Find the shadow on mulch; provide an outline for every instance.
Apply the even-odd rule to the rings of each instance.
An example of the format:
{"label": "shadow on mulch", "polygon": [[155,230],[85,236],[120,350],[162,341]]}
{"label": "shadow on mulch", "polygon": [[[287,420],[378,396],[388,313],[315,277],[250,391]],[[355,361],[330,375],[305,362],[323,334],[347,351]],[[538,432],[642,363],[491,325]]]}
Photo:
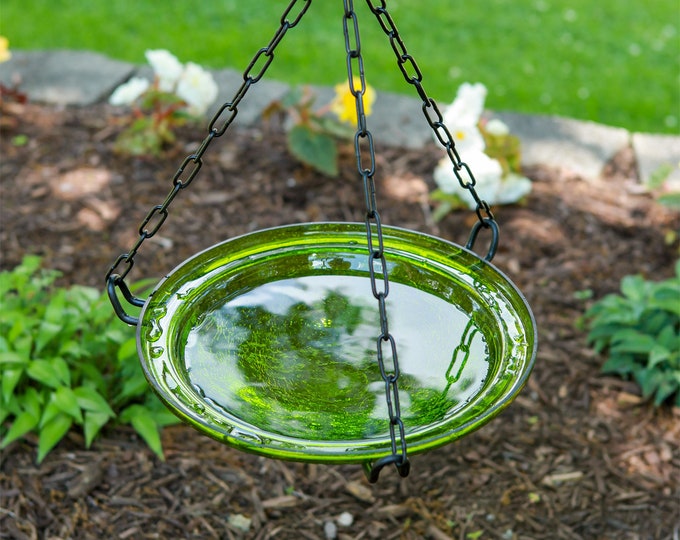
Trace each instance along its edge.
{"label": "shadow on mulch", "polygon": [[[494,262],[517,283],[533,307],[539,330],[539,350],[535,369],[525,390],[499,418],[459,442],[413,458],[412,475],[403,480],[387,469],[376,486],[367,485],[359,468],[276,462],[228,449],[182,425],[167,429],[163,435],[166,461],[158,461],[133,432],[121,428],[108,431],[90,450],[84,450],[81,436],[74,431],[37,467],[34,439],[12,444],[0,454],[0,538],[282,538],[326,538],[335,530],[338,538],[577,539],[669,539],[678,537],[680,482],[680,411],[676,409],[652,410],[632,384],[598,374],[602,359],[588,348],[575,322],[589,304],[579,292],[590,290],[594,299],[618,289],[620,278],[632,272],[659,279],[671,276],[679,248],[664,241],[669,231],[678,230],[680,219],[638,190],[632,153],[623,150],[598,180],[588,180],[560,171],[537,168],[527,171],[535,186],[525,204],[494,209],[501,228],[501,244]],[[109,265],[136,241],[138,224],[152,206],[163,202],[178,165],[203,137],[203,131],[187,129],[176,149],[160,160],[120,158],[110,151],[115,131],[107,106],[62,110],[28,105],[18,112],[20,123],[1,140],[2,270],[14,267],[26,253],[43,255],[46,264],[63,272],[62,282],[101,286]],[[158,277],[201,249],[241,233],[287,223],[334,220],[363,221],[361,184],[350,147],[343,151],[340,177],[333,179],[317,175],[289,158],[281,132],[265,127],[231,134],[212,144],[199,177],[175,201],[163,230],[143,247],[131,278]],[[432,187],[431,171],[442,153],[435,145],[419,151],[379,147],[377,134],[377,185],[383,223],[419,230],[464,244],[475,215],[458,211],[433,224],[427,194]],[[11,143],[15,134],[27,135],[25,146]]]}

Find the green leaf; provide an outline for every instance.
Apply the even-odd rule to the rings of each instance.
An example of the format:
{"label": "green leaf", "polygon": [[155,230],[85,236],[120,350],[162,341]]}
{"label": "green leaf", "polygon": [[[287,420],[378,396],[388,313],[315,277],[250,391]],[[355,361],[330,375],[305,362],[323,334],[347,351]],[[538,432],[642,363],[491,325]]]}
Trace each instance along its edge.
{"label": "green leaf", "polygon": [[139,405],[131,405],[124,410],[120,416],[121,421],[130,424],[135,430],[145,441],[151,450],[162,460],[164,459],[158,426],[155,421],[152,414],[146,407]]}
{"label": "green leaf", "polygon": [[33,430],[38,425],[40,417],[41,399],[37,391],[30,387],[20,399],[21,411],[15,418],[9,430],[0,444],[0,448],[4,448],[6,445]]}
{"label": "green leaf", "polygon": [[617,324],[603,324],[599,325],[593,325],[591,330],[588,334],[586,338],[588,342],[592,342],[604,338],[606,345],[610,342],[613,336],[622,329],[621,325]]}
{"label": "green leaf", "polygon": [[601,368],[602,373],[616,373],[620,375],[627,375],[633,373],[638,366],[637,363],[632,355],[622,354],[618,355],[611,355]]}
{"label": "green leaf", "polygon": [[63,413],[56,403],[54,399],[54,393],[50,393],[50,398],[42,413],[40,420],[39,427],[42,427],[50,422],[57,416]]}
{"label": "green leaf", "polygon": [[67,341],[62,343],[61,343],[59,348],[57,352],[60,356],[69,358],[78,359],[82,357],[87,355],[87,350],[84,346],[79,343],[75,341]]}
{"label": "green leaf", "polygon": [[291,153],[302,162],[329,176],[334,177],[338,175],[337,156],[337,150],[334,139],[327,135],[315,131],[304,125],[296,125],[288,132],[288,146]]}
{"label": "green leaf", "polygon": [[680,351],[680,334],[672,324],[669,324],[661,330],[658,334],[657,339],[658,343],[670,351]]}
{"label": "green leaf", "polygon": [[25,411],[16,416],[8,431],[0,444],[0,448],[5,448],[7,445],[28,433],[38,426],[39,420],[39,416],[33,415],[30,411]]}
{"label": "green leaf", "polygon": [[71,369],[68,364],[63,358],[59,357],[54,357],[49,360],[53,366],[59,377],[59,380],[65,385],[71,387]]}
{"label": "green leaf", "polygon": [[79,407],[85,411],[100,414],[104,414],[111,418],[115,417],[115,413],[111,408],[104,397],[98,392],[95,389],[83,386],[80,386],[73,391]]}
{"label": "green leaf", "polygon": [[7,403],[12,396],[17,385],[21,379],[24,372],[24,369],[6,369],[2,371],[2,402]]}
{"label": "green leaf", "polygon": [[32,345],[32,336],[26,334],[32,331],[31,324],[27,317],[17,312],[12,313],[6,313],[5,316],[11,317],[13,321],[13,325],[7,334],[7,339],[14,345],[14,349],[20,352],[24,352],[28,354]]}
{"label": "green leaf", "polygon": [[124,382],[122,387],[118,393],[116,394],[114,402],[120,405],[131,398],[136,398],[145,395],[149,390],[149,385],[142,373],[136,374],[134,376],[127,378]]}
{"label": "green leaf", "polygon": [[674,318],[673,315],[662,310],[657,309],[651,306],[650,309],[646,309],[643,316],[640,321],[636,326],[637,330],[642,333],[654,336],[659,334],[664,327]]}
{"label": "green leaf", "polygon": [[621,352],[647,354],[651,352],[657,345],[655,337],[628,330],[619,333],[612,338],[613,343],[611,348],[612,352]]}
{"label": "green leaf", "polygon": [[70,385],[70,372],[67,364],[61,359],[57,357],[48,360],[41,360],[43,359],[34,360],[29,364],[26,371],[29,377],[45,385],[55,389],[62,385]]}
{"label": "green leaf", "polygon": [[148,409],[154,420],[157,426],[162,427],[170,425],[176,425],[180,422],[179,418],[171,412],[168,409],[155,394],[149,393],[147,398],[144,403],[144,406]]}
{"label": "green leaf", "polygon": [[82,424],[83,420],[81,409],[79,405],[77,397],[73,390],[69,387],[63,386],[58,388],[54,394],[54,402],[61,411],[71,416],[77,423]]}
{"label": "green leaf", "polygon": [[97,390],[101,395],[108,395],[110,388],[114,385],[113,378],[108,372],[103,373],[97,366],[90,364],[81,364],[80,367],[81,378],[83,385]]}
{"label": "green leaf", "polygon": [[1,404],[0,409],[0,427],[2,427],[5,421],[10,415],[15,416],[21,413],[19,405],[16,396],[11,396],[7,402]]}
{"label": "green leaf", "polygon": [[136,338],[131,338],[124,341],[118,350],[117,359],[120,361],[125,361],[131,358],[133,358],[136,363],[138,362],[137,357],[137,347]]}
{"label": "green leaf", "polygon": [[27,358],[31,358],[31,353],[33,346],[33,336],[29,335],[23,335],[15,339],[11,339],[12,344],[12,348],[18,353],[23,356]]}
{"label": "green leaf", "polygon": [[648,358],[647,365],[647,369],[653,369],[659,364],[663,362],[668,360],[671,356],[671,352],[667,349],[661,345],[657,345],[650,353]]}
{"label": "green leaf", "polygon": [[86,411],[84,421],[84,431],[86,447],[89,449],[94,439],[104,425],[108,422],[111,417],[108,413],[102,412]]}
{"label": "green leaf", "polygon": [[46,345],[56,336],[61,333],[63,329],[63,325],[58,323],[54,323],[47,321],[43,321],[38,330],[38,333],[36,337],[35,348],[35,353],[38,353],[43,350]]}
{"label": "green leaf", "polygon": [[665,206],[678,210],[680,210],[680,192],[670,192],[662,195],[657,198],[657,201]]}
{"label": "green leaf", "polygon": [[36,354],[40,352],[49,342],[63,330],[65,322],[64,316],[65,310],[65,289],[58,289],[51,298],[45,310],[42,323],[40,325],[36,339],[35,350]]}
{"label": "green leaf", "polygon": [[321,131],[329,135],[339,138],[352,140],[355,136],[356,130],[355,126],[339,122],[335,117],[312,117],[311,119],[316,127]]}
{"label": "green leaf", "polygon": [[656,309],[664,310],[680,318],[680,291],[662,291],[656,295],[650,303],[649,308]]}
{"label": "green leaf", "polygon": [[651,190],[654,190],[660,188],[673,171],[673,166],[669,163],[663,163],[654,170],[650,175],[646,182],[646,187]]}
{"label": "green leaf", "polygon": [[670,380],[669,378],[665,378],[659,382],[658,386],[654,395],[654,402],[655,406],[659,406],[669,398],[676,392],[680,392],[680,384],[676,381]]}
{"label": "green leaf", "polygon": [[5,351],[0,353],[0,364],[6,365],[11,363],[15,369],[19,365],[24,365],[28,364],[29,360],[28,358],[13,351]]}
{"label": "green leaf", "polygon": [[621,291],[626,297],[634,302],[643,301],[648,293],[650,284],[643,279],[641,275],[628,275],[623,278],[621,282]]}
{"label": "green leaf", "polygon": [[89,314],[95,305],[101,297],[101,293],[95,288],[86,286],[74,285],[67,292],[67,299],[70,305],[74,307],[80,314],[84,315]]}
{"label": "green leaf", "polygon": [[37,462],[41,463],[50,450],[64,437],[69,430],[72,424],[72,419],[68,414],[61,413],[53,418],[46,424],[40,430],[38,446],[38,453]]}
{"label": "green leaf", "polygon": [[641,368],[635,372],[634,376],[641,388],[643,396],[646,398],[652,396],[663,380],[663,374],[658,371],[650,370]]}
{"label": "green leaf", "polygon": [[436,208],[432,214],[432,218],[435,223],[437,223],[443,219],[453,208],[452,204],[447,201],[442,201]]}

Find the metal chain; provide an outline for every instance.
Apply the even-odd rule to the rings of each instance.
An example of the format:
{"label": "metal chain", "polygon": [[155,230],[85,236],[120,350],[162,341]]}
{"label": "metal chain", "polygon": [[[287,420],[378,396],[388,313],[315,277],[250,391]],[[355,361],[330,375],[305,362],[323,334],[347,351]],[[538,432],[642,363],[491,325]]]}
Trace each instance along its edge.
{"label": "metal chain", "polygon": [[[454,349],[450,363],[446,373],[447,384],[443,394],[448,393],[450,386],[458,381],[462,374],[470,355],[472,342],[475,336],[478,332],[477,328],[474,324],[472,318],[470,318],[462,334],[460,342]],[[457,368],[455,374],[454,373],[454,368]]]}
{"label": "metal chain", "polygon": [[485,258],[488,262],[493,258],[498,241],[498,227],[488,203],[479,196],[475,188],[476,180],[470,168],[460,157],[451,134],[444,122],[443,117],[435,100],[428,95],[422,85],[422,74],[415,60],[409,53],[386,6],[386,1],[382,0],[379,6],[375,6],[373,0],[367,0],[368,7],[376,17],[382,29],[389,39],[390,44],[396,57],[398,66],[408,84],[413,85],[422,101],[422,111],[437,140],[444,148],[452,164],[454,173],[461,187],[469,191],[476,204],[476,212],[479,222],[478,227],[474,228],[466,245],[468,249],[472,248],[481,227],[491,230],[493,236],[490,248]]}
{"label": "metal chain", "polygon": [[[151,208],[139,227],[139,238],[129,251],[120,255],[107,272],[106,279],[108,295],[118,317],[128,324],[137,325],[138,320],[125,312],[117,295],[116,291],[117,287],[130,304],[140,307],[144,304],[144,300],[134,297],[124,280],[134,265],[135,256],[144,242],[155,235],[168,217],[170,205],[181,190],[189,186],[203,165],[202,157],[213,140],[223,135],[232,123],[239,112],[238,106],[251,86],[260,80],[273,60],[275,50],[287,31],[297,25],[310,6],[312,0],[291,0],[280,19],[280,25],[267,46],[258,50],[243,73],[243,83],[231,100],[223,104],[209,123],[208,134],[195,152],[186,157],[172,179],[172,187],[164,202]],[[296,4],[301,4],[296,14],[292,13]]]}
{"label": "metal chain", "polygon": [[[367,88],[362,55],[357,16],[351,0],[344,0],[343,30],[347,57],[347,67],[349,88],[355,99],[357,118],[357,129],[354,139],[355,151],[358,171],[363,181],[366,209],[365,219],[367,240],[369,272],[372,292],[378,303],[379,308],[381,332],[376,341],[377,360],[382,378],[385,384],[386,400],[389,418],[389,428],[391,444],[391,454],[376,461],[368,472],[368,478],[371,483],[377,482],[381,469],[390,464],[394,464],[402,477],[408,476],[410,469],[410,463],[408,459],[404,424],[401,418],[398,383],[400,373],[395,339],[389,331],[386,303],[389,292],[389,281],[380,216],[377,207],[374,177],[375,171],[375,154],[372,134],[367,128],[364,98]],[[386,360],[391,356],[392,362],[388,368]]]}

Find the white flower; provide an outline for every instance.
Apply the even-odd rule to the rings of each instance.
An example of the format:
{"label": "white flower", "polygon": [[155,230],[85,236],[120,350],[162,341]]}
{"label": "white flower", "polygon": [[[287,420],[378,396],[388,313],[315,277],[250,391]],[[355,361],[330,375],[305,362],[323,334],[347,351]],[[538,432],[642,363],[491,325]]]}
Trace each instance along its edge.
{"label": "white flower", "polygon": [[473,152],[483,152],[485,148],[485,143],[482,135],[476,124],[465,125],[465,124],[448,127],[454,141],[456,149],[464,161],[467,157],[467,154]]}
{"label": "white flower", "polygon": [[218,87],[211,74],[200,66],[194,63],[188,62],[177,83],[176,94],[188,104],[188,112],[193,115],[198,116],[203,115],[216,98],[218,93]]}
{"label": "white flower", "polygon": [[109,103],[115,106],[130,105],[148,89],[150,85],[149,81],[140,77],[134,77],[116,88],[109,98]]}
{"label": "white flower", "polygon": [[175,56],[166,50],[160,49],[156,50],[146,50],[145,55],[147,60],[151,66],[158,81],[159,90],[166,92],[171,92],[177,83],[183,71],[184,67]]}
{"label": "white flower", "polygon": [[458,189],[462,189],[453,171],[453,165],[449,158],[441,159],[435,168],[433,173],[433,177],[435,182],[441,191],[448,194],[455,194]]}
{"label": "white flower", "polygon": [[496,193],[496,197],[491,204],[510,204],[518,201],[531,192],[532,186],[531,181],[527,178],[510,172],[506,177],[503,178],[500,188]]}
{"label": "white flower", "polygon": [[[482,152],[469,152],[465,161],[471,171],[476,181],[475,188],[479,196],[490,204],[493,204],[495,194],[499,188],[503,172],[500,163],[496,160],[491,158]],[[452,163],[448,157],[440,161],[434,172],[434,180],[443,192],[451,194],[459,194],[470,209],[476,209],[476,203],[468,191],[461,186],[454,172]],[[460,170],[464,182],[468,180],[465,170]]]}
{"label": "white flower", "polygon": [[487,94],[487,88],[481,83],[462,83],[459,88],[455,99],[450,106],[446,108],[443,114],[444,123],[448,126],[450,130],[463,125],[477,125],[484,109],[484,104]]}
{"label": "white flower", "polygon": [[[529,179],[512,173],[504,177],[500,163],[481,152],[475,152],[468,155],[466,161],[476,181],[475,190],[480,198],[491,205],[498,204],[508,204],[516,202],[526,195],[531,191],[531,183]],[[461,186],[453,170],[453,165],[448,157],[441,160],[434,171],[434,180],[442,191],[449,194],[459,194],[464,203],[471,209],[476,209],[476,202],[469,192]],[[461,170],[461,176],[467,181],[465,172]]]}
{"label": "white flower", "polygon": [[488,121],[485,126],[486,131],[491,135],[500,137],[509,135],[510,131],[508,126],[504,122],[499,119],[494,118]]}

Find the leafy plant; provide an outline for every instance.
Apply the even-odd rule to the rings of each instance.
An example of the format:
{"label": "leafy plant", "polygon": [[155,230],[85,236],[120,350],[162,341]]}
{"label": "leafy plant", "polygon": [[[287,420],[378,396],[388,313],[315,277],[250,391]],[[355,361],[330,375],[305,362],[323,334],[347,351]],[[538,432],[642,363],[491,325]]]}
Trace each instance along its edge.
{"label": "leafy plant", "polygon": [[152,83],[142,77],[133,77],[116,88],[109,98],[109,103],[116,106],[132,106],[132,115],[123,119],[126,127],[118,136],[114,147],[116,151],[125,155],[145,156],[150,155],[155,156],[160,155],[164,147],[175,141],[174,129],[188,121],[195,120],[203,116],[218,94],[218,88],[211,74],[200,66],[191,62],[184,65],[173,55],[164,49],[146,51],[145,55],[155,73]]}
{"label": "leafy plant", "polygon": [[41,258],[28,255],[15,270],[0,273],[0,297],[2,301],[0,316],[0,448],[4,448],[12,442],[33,433],[38,435],[37,461],[41,462],[53,447],[76,425],[82,429],[86,446],[90,446],[103,427],[113,421],[131,425],[159,457],[163,457],[159,432],[162,427],[177,421],[149,390],[136,355],[136,345],[124,328],[113,323],[113,314],[105,294],[91,287],[77,286],[62,289],[54,284],[60,272],[40,269]]}
{"label": "leafy plant", "polygon": [[621,283],[621,294],[607,295],[588,309],[583,317],[589,327],[588,340],[598,352],[608,351],[608,358],[602,368],[603,372],[616,374],[635,380],[640,386],[644,397],[652,398],[656,407],[667,401],[680,405],[680,259],[676,264],[676,276],[660,282],[647,281],[640,276],[626,276]]}
{"label": "leafy plant", "polygon": [[[356,129],[356,112],[355,99],[346,82],[335,86],[336,96],[327,106],[315,109],[315,96],[308,87],[297,87],[288,92],[282,99],[274,102],[262,113],[266,119],[276,113],[282,113],[287,116],[289,125],[287,140],[289,152],[301,162],[329,176],[338,176],[338,160],[337,141],[343,139],[352,139]],[[369,116],[375,96],[374,90],[368,85],[364,97],[365,114]],[[360,87],[360,81],[356,80],[354,84],[356,89]]]}

